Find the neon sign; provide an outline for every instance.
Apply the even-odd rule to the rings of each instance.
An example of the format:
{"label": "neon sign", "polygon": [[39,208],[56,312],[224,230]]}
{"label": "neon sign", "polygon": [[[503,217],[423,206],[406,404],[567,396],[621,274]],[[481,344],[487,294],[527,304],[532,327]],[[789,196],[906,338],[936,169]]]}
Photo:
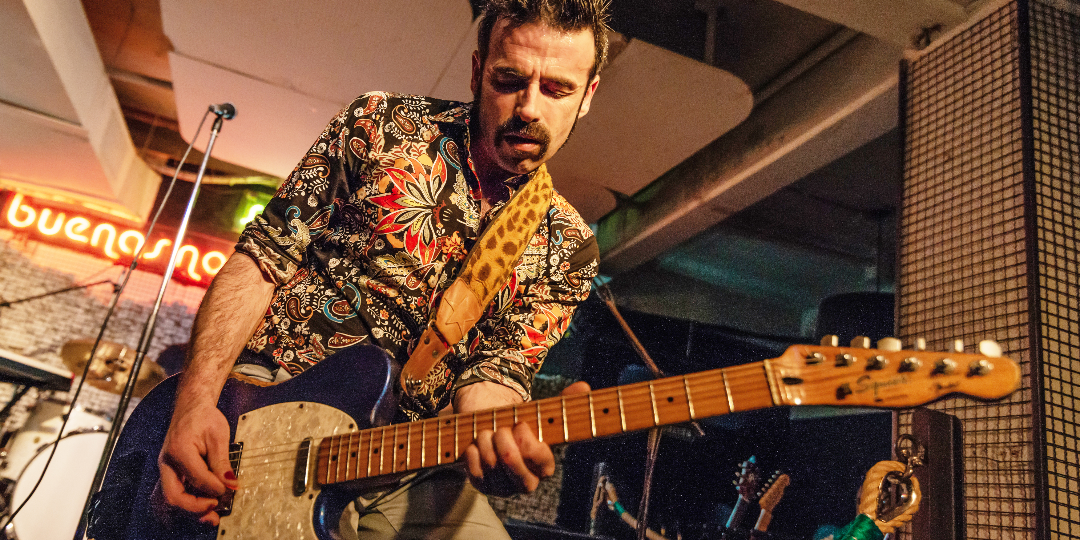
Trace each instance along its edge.
{"label": "neon sign", "polygon": [[[143,233],[137,230],[124,228],[103,220],[97,220],[33,203],[19,193],[13,193],[4,215],[7,225],[18,230],[24,230],[49,242],[77,248],[122,263],[129,263],[146,242]],[[227,260],[228,243],[222,240],[205,240],[200,243],[203,251],[194,245],[186,243],[182,245],[177,254],[174,276],[182,281],[203,285],[207,285]],[[163,273],[173,240],[155,233],[153,242],[140,256],[140,269]],[[220,244],[211,247],[205,244]]]}

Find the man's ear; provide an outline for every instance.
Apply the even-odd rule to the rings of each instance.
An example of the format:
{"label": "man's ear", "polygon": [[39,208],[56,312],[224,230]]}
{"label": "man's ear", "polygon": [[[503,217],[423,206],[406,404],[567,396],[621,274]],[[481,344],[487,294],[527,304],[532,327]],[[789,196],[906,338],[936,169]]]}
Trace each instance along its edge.
{"label": "man's ear", "polygon": [[590,108],[592,98],[595,93],[600,80],[599,75],[596,75],[589,84],[587,88],[580,107],[579,106],[578,118],[580,118],[587,114]]}
{"label": "man's ear", "polygon": [[470,83],[470,89],[474,96],[478,95],[479,90],[481,85],[483,65],[479,57],[479,51],[474,51],[472,55],[472,67]]}

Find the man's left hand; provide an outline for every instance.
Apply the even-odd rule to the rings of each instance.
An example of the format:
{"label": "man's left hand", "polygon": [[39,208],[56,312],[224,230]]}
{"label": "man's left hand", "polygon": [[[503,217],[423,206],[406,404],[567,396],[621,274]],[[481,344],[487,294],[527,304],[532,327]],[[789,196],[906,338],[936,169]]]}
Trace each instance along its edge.
{"label": "man's left hand", "polygon": [[[506,496],[535,491],[541,479],[554,474],[554,456],[548,444],[539,440],[529,424],[520,423],[512,427],[501,427],[497,431],[485,430],[479,432],[475,442],[466,448],[464,456],[470,480],[479,491],[493,496]],[[508,388],[488,383],[479,383],[462,388],[462,391],[474,389],[464,395],[459,391],[456,407],[460,413],[506,405],[521,400],[514,392],[513,398],[501,390],[513,391]],[[568,395],[590,391],[586,382],[577,382],[566,388],[561,394]]]}

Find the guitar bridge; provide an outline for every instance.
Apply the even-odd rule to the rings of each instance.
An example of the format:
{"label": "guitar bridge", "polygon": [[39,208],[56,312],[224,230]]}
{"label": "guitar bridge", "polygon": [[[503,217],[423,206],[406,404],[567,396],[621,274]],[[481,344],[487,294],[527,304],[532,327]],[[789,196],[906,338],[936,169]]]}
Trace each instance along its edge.
{"label": "guitar bridge", "polygon": [[[231,514],[235,491],[233,490],[226,490],[225,494],[219,498],[218,506],[214,509],[219,516],[225,516]],[[229,449],[230,465],[235,475],[239,476],[239,468],[243,447],[243,443],[231,443]]]}

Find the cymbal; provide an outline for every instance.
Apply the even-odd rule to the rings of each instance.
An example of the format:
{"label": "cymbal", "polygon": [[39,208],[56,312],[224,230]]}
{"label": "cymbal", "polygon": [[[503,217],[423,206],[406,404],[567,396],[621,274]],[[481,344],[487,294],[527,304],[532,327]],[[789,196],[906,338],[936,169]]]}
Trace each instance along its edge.
{"label": "cymbal", "polygon": [[[86,382],[92,386],[116,394],[121,394],[129,378],[130,370],[136,356],[135,350],[114,342],[103,341],[99,344],[97,353],[86,375]],[[81,374],[90,359],[90,354],[94,340],[72,340],[62,346],[60,354],[65,365],[74,372]],[[144,358],[133,394],[136,397],[142,397],[166,377],[163,367],[148,358]]]}

